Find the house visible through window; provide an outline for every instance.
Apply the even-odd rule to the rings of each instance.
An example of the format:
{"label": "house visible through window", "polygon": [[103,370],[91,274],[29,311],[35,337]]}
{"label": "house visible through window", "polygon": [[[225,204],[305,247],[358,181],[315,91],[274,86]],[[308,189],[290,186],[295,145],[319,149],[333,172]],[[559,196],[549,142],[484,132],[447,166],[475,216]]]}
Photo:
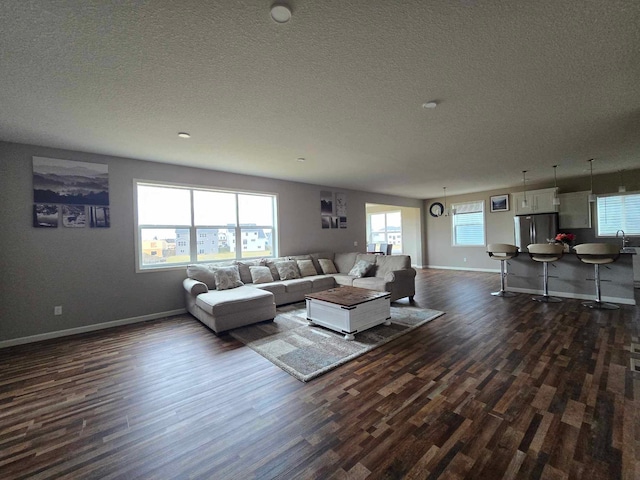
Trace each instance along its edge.
{"label": "house visible through window", "polygon": [[453,246],[485,246],[484,201],[469,202],[454,204],[452,206],[453,213],[452,217],[453,241]]}
{"label": "house visible through window", "polygon": [[640,235],[640,194],[636,193],[627,193],[623,194],[619,194],[597,197],[597,236],[607,237],[608,236],[615,236],[618,230],[623,230],[627,236],[634,235]]}
{"label": "house visible through window", "polygon": [[375,244],[389,244],[393,245],[392,253],[398,254],[402,252],[402,219],[400,211],[373,213],[368,215],[370,237],[368,243]]}
{"label": "house visible through window", "polygon": [[[210,189],[136,181],[136,213],[138,269],[142,270],[172,267],[191,263],[274,256],[277,248],[275,244],[276,218],[276,195],[247,192],[218,191]],[[252,239],[251,246],[236,247],[236,240],[250,235]]]}

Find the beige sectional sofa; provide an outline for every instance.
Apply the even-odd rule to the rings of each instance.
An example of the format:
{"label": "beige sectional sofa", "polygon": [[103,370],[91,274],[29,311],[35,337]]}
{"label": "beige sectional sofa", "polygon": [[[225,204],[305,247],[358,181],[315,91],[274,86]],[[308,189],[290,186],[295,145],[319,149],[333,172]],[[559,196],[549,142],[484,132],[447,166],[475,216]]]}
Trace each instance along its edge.
{"label": "beige sectional sofa", "polygon": [[[186,305],[189,312],[216,333],[274,318],[276,313],[276,306],[303,301],[306,294],[325,290],[341,285],[345,285],[391,292],[391,302],[407,296],[411,302],[415,293],[415,271],[411,266],[409,255],[374,255],[355,252],[339,253],[323,252],[312,254],[211,264],[188,265],[187,278],[183,281]],[[225,277],[228,273],[232,278]]]}

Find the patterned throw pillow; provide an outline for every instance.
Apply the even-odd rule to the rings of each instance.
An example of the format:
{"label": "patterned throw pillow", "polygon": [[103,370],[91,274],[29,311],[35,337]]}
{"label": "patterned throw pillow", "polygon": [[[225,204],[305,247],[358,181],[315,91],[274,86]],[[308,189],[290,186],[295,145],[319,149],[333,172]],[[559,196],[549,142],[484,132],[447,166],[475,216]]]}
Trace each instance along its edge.
{"label": "patterned throw pillow", "polygon": [[318,259],[319,264],[324,274],[333,274],[338,273],[334,263],[332,260],[328,259]]}
{"label": "patterned throw pillow", "polygon": [[315,268],[311,259],[305,259],[303,260],[296,260],[301,275],[302,277],[313,276],[317,275],[318,273]]}
{"label": "patterned throw pillow", "polygon": [[271,271],[268,266],[249,266],[252,282],[252,283],[256,284],[273,282],[274,281],[272,276]]}
{"label": "patterned throw pillow", "polygon": [[362,260],[358,260],[354,266],[350,271],[348,275],[358,278],[365,277],[374,265],[373,263]]}
{"label": "patterned throw pillow", "polygon": [[280,280],[279,274],[277,268],[275,264],[275,262],[266,260],[268,261],[265,261],[265,265],[270,269],[271,274],[274,281]]}
{"label": "patterned throw pillow", "polygon": [[300,278],[300,273],[298,269],[296,261],[288,260],[290,261],[281,261],[275,263],[279,276],[281,280],[287,280]]}
{"label": "patterned throw pillow", "polygon": [[214,276],[217,290],[223,290],[235,288],[244,285],[240,278],[238,266],[234,264],[234,266],[214,268]]}

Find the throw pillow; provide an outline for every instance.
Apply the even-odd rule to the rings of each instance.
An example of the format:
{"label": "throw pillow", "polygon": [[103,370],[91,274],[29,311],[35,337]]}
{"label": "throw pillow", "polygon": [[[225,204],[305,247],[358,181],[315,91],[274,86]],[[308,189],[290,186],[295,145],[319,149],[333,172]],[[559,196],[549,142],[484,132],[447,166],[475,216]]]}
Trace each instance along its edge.
{"label": "throw pillow", "polygon": [[281,261],[275,263],[279,276],[281,280],[287,280],[300,278],[300,273],[298,269],[297,265],[295,261],[289,260],[291,261]]}
{"label": "throw pillow", "polygon": [[252,283],[257,284],[264,283],[273,282],[274,280],[272,276],[271,271],[268,266],[249,266],[252,282]]}
{"label": "throw pillow", "polygon": [[334,274],[338,273],[334,263],[331,259],[325,259],[321,258],[323,259],[318,259],[319,264],[324,274]]}
{"label": "throw pillow", "polygon": [[273,277],[274,281],[280,280],[279,274],[277,268],[275,264],[275,262],[266,260],[268,261],[265,261],[265,265],[270,269],[272,277]]}
{"label": "throw pillow", "polygon": [[235,288],[244,285],[240,278],[239,274],[238,265],[233,266],[214,268],[214,276],[216,284],[216,288],[219,290],[223,290]]}
{"label": "throw pillow", "polygon": [[216,285],[214,275],[214,271],[207,265],[202,265],[192,264],[187,266],[187,276],[198,281],[205,283],[210,290],[216,290]]}
{"label": "throw pillow", "polygon": [[250,271],[250,266],[260,266],[264,265],[264,261],[261,259],[257,259],[255,260],[251,260],[235,261],[234,264],[238,266],[241,281],[245,284],[253,282]]}
{"label": "throw pillow", "polygon": [[311,259],[306,260],[297,260],[296,262],[302,277],[313,276],[317,275],[318,273],[315,268]]}
{"label": "throw pillow", "polygon": [[373,263],[362,260],[358,260],[354,266],[350,271],[348,275],[358,278],[365,277],[374,265]]}

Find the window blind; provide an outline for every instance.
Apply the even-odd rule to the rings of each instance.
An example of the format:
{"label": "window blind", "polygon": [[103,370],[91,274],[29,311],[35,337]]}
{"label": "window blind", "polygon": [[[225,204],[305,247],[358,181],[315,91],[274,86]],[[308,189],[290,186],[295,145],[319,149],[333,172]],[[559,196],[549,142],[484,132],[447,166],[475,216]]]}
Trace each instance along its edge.
{"label": "window blind", "polygon": [[640,194],[635,193],[631,194],[626,194],[597,197],[597,236],[614,236],[618,230],[624,230],[626,235],[640,235]]}
{"label": "window blind", "polygon": [[483,212],[484,202],[480,201],[473,202],[469,202],[465,203],[453,204],[452,208],[453,208],[454,215],[472,213],[479,213]]}
{"label": "window blind", "polygon": [[452,217],[453,231],[453,244],[459,246],[467,246],[484,245],[485,241],[484,232],[484,201],[469,202],[454,204],[452,206],[454,213]]}

